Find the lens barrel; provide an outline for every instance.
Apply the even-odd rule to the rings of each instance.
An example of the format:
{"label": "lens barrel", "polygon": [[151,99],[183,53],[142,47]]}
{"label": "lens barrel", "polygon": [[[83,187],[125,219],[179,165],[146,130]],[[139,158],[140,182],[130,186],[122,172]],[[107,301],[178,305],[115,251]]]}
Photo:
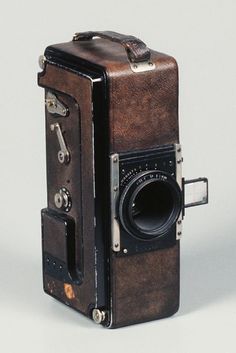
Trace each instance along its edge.
{"label": "lens barrel", "polygon": [[182,208],[182,192],[177,182],[170,174],[155,170],[151,170],[153,171],[141,172],[134,177],[125,188],[120,198],[119,207],[119,214],[121,223],[127,232],[133,236],[146,240],[150,240],[167,234],[170,229],[177,220]]}

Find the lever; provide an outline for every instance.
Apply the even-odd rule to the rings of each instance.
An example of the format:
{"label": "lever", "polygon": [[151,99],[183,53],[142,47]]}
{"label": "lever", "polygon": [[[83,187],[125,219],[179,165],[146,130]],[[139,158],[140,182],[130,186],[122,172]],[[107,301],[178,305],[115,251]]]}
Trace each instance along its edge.
{"label": "lever", "polygon": [[69,163],[70,159],[70,155],[65,143],[61,129],[59,123],[55,123],[50,125],[51,131],[56,131],[57,136],[60,147],[60,149],[58,152],[58,160],[61,164],[65,164]]}

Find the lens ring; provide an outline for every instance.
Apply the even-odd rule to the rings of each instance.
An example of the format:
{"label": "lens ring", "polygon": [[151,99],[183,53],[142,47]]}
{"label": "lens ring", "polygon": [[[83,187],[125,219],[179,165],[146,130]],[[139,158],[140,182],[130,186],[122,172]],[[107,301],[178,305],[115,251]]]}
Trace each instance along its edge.
{"label": "lens ring", "polygon": [[142,172],[132,179],[123,192],[120,197],[119,210],[120,221],[127,232],[133,236],[146,240],[152,240],[157,237],[164,236],[170,229],[177,220],[182,208],[182,193],[179,186],[174,178],[169,174],[161,171],[153,170],[155,171]]}

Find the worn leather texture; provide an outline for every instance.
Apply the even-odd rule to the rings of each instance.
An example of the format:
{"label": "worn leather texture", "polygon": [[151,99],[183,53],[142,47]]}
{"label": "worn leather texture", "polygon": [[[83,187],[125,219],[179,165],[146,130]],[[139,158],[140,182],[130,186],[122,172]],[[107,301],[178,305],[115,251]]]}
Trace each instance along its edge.
{"label": "worn leather texture", "polygon": [[99,31],[93,32],[94,31],[91,31],[87,32],[78,33],[74,36],[73,40],[89,40],[93,38],[94,37],[98,37],[113,41],[114,42],[120,43],[125,49],[128,57],[131,62],[135,62],[136,63],[144,61],[148,61],[150,58],[150,51],[147,47],[145,43],[144,43],[139,39],[133,36],[129,36],[114,32],[110,31],[102,31],[104,32]]}
{"label": "worn leather texture", "polygon": [[175,59],[169,56],[151,50],[151,61],[155,63],[155,70],[138,73],[132,71],[124,48],[118,44],[102,39],[95,39],[87,41],[74,41],[53,46],[53,48],[66,52],[96,65],[103,67],[107,75],[109,87],[109,107],[110,151],[118,153],[133,150],[137,150],[153,148],[163,144],[178,143],[179,138],[178,125],[178,68]]}
{"label": "worn leather texture", "polygon": [[[55,50],[60,51],[62,56],[66,53],[80,62],[89,64],[101,68],[106,74],[108,89],[109,153],[118,153],[137,150],[151,149],[164,144],[179,143],[178,114],[178,69],[175,59],[167,55],[150,50],[151,55],[150,59],[155,65],[155,70],[138,73],[134,73],[131,69],[126,50],[122,45],[103,39],[91,39],[89,34],[89,40],[76,41],[50,46]],[[177,311],[179,303],[179,242],[173,247],[151,252],[123,257],[119,257],[111,251],[109,264],[110,268],[111,327],[118,327],[140,322],[147,321],[171,315]],[[91,106],[91,84],[88,80],[52,64],[46,64],[45,72],[39,76],[39,84],[46,88],[51,88],[61,92],[61,100],[66,93],[73,97],[80,107],[81,139],[81,174],[83,190],[72,190],[80,201],[82,191],[82,209],[71,216],[83,221],[83,230],[84,248],[83,252],[84,264],[84,276],[85,280],[81,286],[72,288],[74,295],[69,299],[63,283],[59,282],[45,275],[45,287],[47,292],[88,315],[88,306],[94,302],[95,283],[94,270],[94,242],[93,217],[94,213],[93,194],[91,186],[93,181],[92,171]],[[55,182],[55,189],[49,190],[49,205],[53,208],[52,196],[63,178],[58,169],[54,169],[52,182]],[[48,166],[51,162],[51,154],[55,154],[56,147],[52,147],[52,151],[48,151]],[[79,117],[72,106],[71,108],[76,117],[74,121]],[[74,149],[78,143],[75,139],[72,144]],[[47,116],[48,121],[53,121],[53,117]],[[78,247],[80,236],[78,231],[77,238]],[[75,127],[70,125],[69,130]],[[75,171],[71,170],[71,176]],[[110,233],[106,235],[110,239]]]}
{"label": "worn leather texture", "polygon": [[162,249],[146,253],[124,257],[112,256],[112,288],[113,308],[112,327],[118,327],[165,317],[172,315],[178,310],[179,304],[179,241],[175,246],[167,249]]}

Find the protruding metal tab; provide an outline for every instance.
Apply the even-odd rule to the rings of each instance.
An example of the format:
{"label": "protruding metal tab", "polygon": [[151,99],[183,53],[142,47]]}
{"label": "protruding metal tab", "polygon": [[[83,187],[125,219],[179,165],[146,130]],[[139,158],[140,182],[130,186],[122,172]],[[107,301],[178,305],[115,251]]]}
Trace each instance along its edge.
{"label": "protruding metal tab", "polygon": [[58,138],[59,146],[60,144],[60,149],[58,152],[58,160],[62,165],[63,163],[65,164],[69,163],[70,159],[70,155],[65,143],[61,129],[59,123],[54,123],[56,124],[51,124],[50,129],[51,127],[51,131],[54,131],[55,129]]}
{"label": "protruding metal tab", "polygon": [[111,242],[111,246],[113,251],[118,252],[120,251],[120,229],[117,217],[117,201],[119,193],[119,155],[117,154],[112,154],[110,157],[110,179],[111,193],[110,191],[111,197],[111,238],[112,236]]}
{"label": "protruding metal tab", "polygon": [[133,72],[137,73],[142,72],[154,70],[156,66],[155,63],[154,63],[150,61],[144,61],[146,62],[130,63],[130,66]]}
{"label": "protruding metal tab", "polygon": [[45,104],[49,113],[54,114],[56,114],[64,117],[66,116],[68,111],[67,107],[64,106],[52,92],[47,92],[46,98],[45,100]]}
{"label": "protruding metal tab", "polygon": [[189,180],[184,181],[184,196],[185,194],[184,207],[186,208],[206,204],[208,203],[208,179],[204,177],[195,179]]}

